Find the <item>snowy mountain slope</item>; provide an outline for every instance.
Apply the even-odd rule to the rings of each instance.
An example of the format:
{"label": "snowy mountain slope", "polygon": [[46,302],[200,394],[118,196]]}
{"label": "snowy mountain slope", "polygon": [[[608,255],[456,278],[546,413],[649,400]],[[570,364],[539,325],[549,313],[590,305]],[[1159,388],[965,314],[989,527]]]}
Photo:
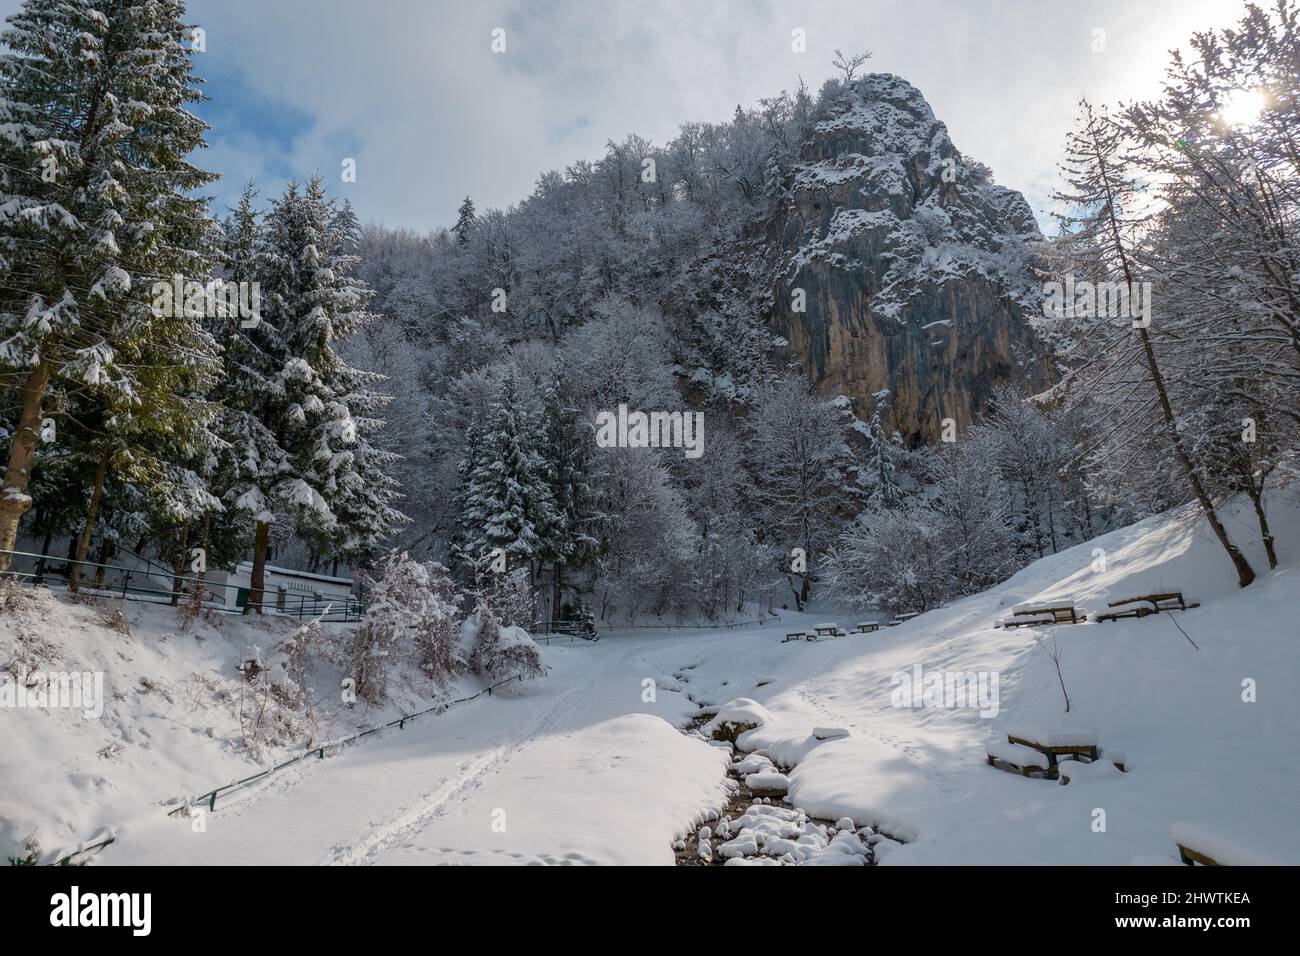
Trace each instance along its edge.
{"label": "snowy mountain slope", "polygon": [[[94,623],[94,611],[48,601],[5,616],[6,639],[38,622],[71,665],[103,666],[120,692],[149,674],[153,689],[110,694],[104,722],[31,710],[0,712],[9,744],[0,755],[0,818],[10,848],[36,827],[45,847],[82,840],[100,826],[117,826],[119,841],[95,858],[97,863],[672,863],[671,842],[724,802],[725,752],[678,731],[703,706],[751,697],[771,716],[737,742],[789,769],[791,802],[815,817],[872,826],[893,837],[875,848],[882,863],[1089,863],[1174,862],[1170,825],[1208,826],[1232,845],[1270,859],[1300,862],[1300,832],[1293,823],[1300,749],[1300,667],[1294,647],[1294,578],[1299,557],[1300,507],[1279,495],[1272,504],[1283,564],[1242,592],[1206,527],[1187,509],[1156,517],[1035,563],[998,587],[889,629],[814,643],[781,643],[785,632],[833,618],[850,625],[860,617],[819,609],[755,629],[647,632],[545,648],[551,674],[512,695],[484,698],[376,737],[324,761],[309,761],[229,799],[223,797],[201,833],[156,803],[247,772],[251,761],[232,750],[229,705],[182,693],[192,673],[228,673],[248,636],[205,632],[203,640],[163,633],[159,608],[141,608],[130,639]],[[1020,727],[1062,726],[1095,730],[1106,755],[1123,751],[1127,774],[1099,764],[1073,774],[1070,785],[1012,775],[985,765],[985,745]],[[1016,607],[1070,601],[1094,617],[1111,600],[1154,589],[1179,589],[1200,608],[1131,621],[1008,631],[992,627]],[[895,675],[917,668],[997,675],[996,715],[984,719],[975,708],[894,707]],[[1228,507],[1230,526],[1262,569],[1247,512]],[[1071,705],[1069,717],[1047,648],[1055,640]],[[848,730],[843,739],[814,739],[816,728]],[[1245,679],[1257,682],[1257,702],[1242,701]]]}
{"label": "snowy mountain slope", "polygon": [[[909,842],[881,856],[889,863],[1115,863],[1174,858],[1169,828],[1176,820],[1207,824],[1276,859],[1300,863],[1300,828],[1295,825],[1300,757],[1300,661],[1295,648],[1295,579],[1300,515],[1292,498],[1273,503],[1285,549],[1282,566],[1242,592],[1235,585],[1232,569],[1203,522],[1187,510],[1156,517],[1035,563],[999,587],[875,634],[769,651],[748,672],[769,671],[781,679],[744,692],[765,704],[774,720],[737,741],[794,767],[789,799],[817,816],[833,820],[845,814]],[[1094,730],[1105,750],[1124,752],[1128,774],[1089,772],[1069,786],[1011,775],[986,765],[984,745],[1014,728],[1060,725]],[[1171,588],[1204,606],[1181,613],[1113,623],[1005,631],[992,626],[1016,607],[1073,602],[1094,616],[1111,600]],[[893,674],[926,670],[993,672],[999,676],[999,714],[987,720],[971,709],[892,707]],[[694,673],[701,696],[727,697],[727,688],[703,686],[708,674],[737,676],[733,661],[720,649],[699,661]],[[1042,639],[1059,647],[1072,710],[1066,718],[1061,688]],[[1231,528],[1242,542],[1257,540],[1248,510],[1230,508]],[[814,725],[847,726],[849,738],[819,743],[808,738]],[[1257,681],[1258,702],[1243,703],[1243,680]],[[1097,547],[1106,549],[1106,571],[1092,570]],[[1093,832],[1096,810],[1105,810],[1106,831]],[[1263,567],[1261,548],[1250,547],[1250,558]],[[785,653],[786,667],[772,662]]]}

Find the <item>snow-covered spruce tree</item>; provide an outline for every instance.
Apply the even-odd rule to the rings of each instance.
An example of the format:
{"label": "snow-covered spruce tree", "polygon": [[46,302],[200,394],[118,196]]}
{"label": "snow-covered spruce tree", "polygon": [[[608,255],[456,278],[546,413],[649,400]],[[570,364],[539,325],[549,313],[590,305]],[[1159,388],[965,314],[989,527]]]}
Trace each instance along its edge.
{"label": "snow-covered spruce tree", "polygon": [[563,575],[566,567],[581,568],[593,560],[599,545],[599,517],[595,511],[595,498],[591,483],[591,438],[581,421],[579,411],[566,392],[564,367],[558,363],[546,393],[542,413],[540,454],[544,470],[544,478],[552,503],[550,524],[542,530],[546,548],[544,556],[552,563],[552,618],[559,621],[563,601]]}
{"label": "snow-covered spruce tree", "polygon": [[[1083,100],[1078,128],[1070,134],[1062,172],[1068,188],[1054,197],[1074,211],[1057,216],[1074,241],[1091,243],[1106,279],[1136,291],[1143,276],[1134,254],[1139,230],[1147,218],[1138,181],[1129,156],[1125,133],[1107,114]],[[1114,321],[1097,320],[1092,339],[1108,351],[1090,366],[1101,370],[1143,368],[1157,406],[1160,425],[1181,472],[1217,539],[1234,565],[1239,584],[1245,588],[1256,576],[1247,559],[1230,539],[1180,431],[1180,419],[1173,406],[1148,325],[1153,318],[1147,314],[1134,321],[1127,316],[1118,320],[1127,328],[1116,329]],[[1124,401],[1131,397],[1130,382],[1108,382],[1104,373],[1095,378],[1088,392],[1097,403]]]}
{"label": "snow-covered spruce tree", "polygon": [[875,394],[875,406],[870,420],[866,425],[866,435],[868,442],[865,464],[859,468],[859,483],[863,487],[865,507],[874,509],[894,507],[901,501],[903,494],[898,475],[897,461],[901,452],[902,440],[898,432],[886,433],[882,419],[889,408],[890,394],[889,389],[882,389]]}
{"label": "snow-covered spruce tree", "polygon": [[464,662],[458,654],[458,632],[462,598],[445,567],[435,562],[421,562],[411,559],[406,552],[393,552],[377,561],[374,576],[367,576],[367,606],[365,618],[348,647],[351,676],[355,677],[358,697],[376,705],[385,701],[393,672],[408,664],[417,666],[426,677],[441,684]]}
{"label": "snow-covered spruce tree", "polygon": [[[213,364],[214,346],[197,321],[176,307],[154,314],[152,284],[206,275],[210,262],[204,239],[208,223],[203,200],[192,193],[215,178],[191,165],[185,157],[203,144],[204,125],[187,107],[201,98],[191,67],[181,1],[28,0],[3,36],[11,53],[0,61],[0,366],[17,381],[20,411],[0,490],[0,550],[13,548],[21,515],[30,507],[29,485],[49,389],[60,384],[100,396],[119,421],[128,417],[159,433],[181,436],[197,428],[203,413],[193,398]],[[0,554],[0,569],[9,567],[9,555]]]}
{"label": "snow-covered spruce tree", "polygon": [[541,457],[534,447],[538,437],[532,419],[519,396],[514,370],[509,368],[496,401],[492,405],[486,429],[475,437],[471,450],[475,460],[466,459],[458,524],[460,531],[460,553],[478,573],[493,571],[492,564],[500,555],[506,559],[506,567],[519,566],[529,569],[530,579],[535,581],[538,564],[545,552],[544,529],[554,526],[557,521]]}
{"label": "snow-covered spruce tree", "polygon": [[457,222],[453,229],[457,245],[461,247],[467,246],[471,241],[477,222],[474,203],[468,195],[459,207]]}
{"label": "snow-covered spruce tree", "polygon": [[[339,404],[334,413],[336,421],[346,413],[353,425],[355,438],[347,450],[352,460],[340,468],[332,465],[332,482],[327,479],[326,496],[346,536],[326,542],[321,556],[333,559],[332,572],[336,572],[340,558],[352,564],[369,559],[379,551],[383,542],[410,519],[395,506],[404,494],[390,471],[400,455],[379,446],[377,436],[387,425],[379,416],[392,404],[393,396],[378,391],[385,379],[383,375],[350,367],[335,350],[330,353],[335,365],[335,380],[330,386]],[[351,307],[364,310],[372,293],[353,273],[360,259],[355,255],[359,227],[350,203],[345,203],[332,219],[329,228],[330,270],[339,286],[336,296],[340,309]],[[351,315],[351,335],[355,335],[376,317],[361,310]],[[335,337],[342,340],[347,323],[334,322]]]}
{"label": "snow-covered spruce tree", "polygon": [[[302,190],[294,183],[274,202],[266,220],[266,245],[262,284],[263,319],[272,323],[283,342],[283,362],[274,378],[275,397],[261,418],[285,453],[288,469],[274,487],[274,503],[293,516],[298,535],[322,549],[352,558],[367,552],[405,518],[391,505],[398,495],[393,481],[381,470],[390,456],[374,447],[371,438],[383,421],[373,416],[390,400],[376,391],[380,376],[349,367],[336,353],[335,342],[357,331],[370,317],[365,308],[368,290],[350,275],[357,260],[343,251],[348,236],[336,228],[334,206],[326,199],[320,178],[314,178]],[[267,522],[259,522],[249,606],[260,611]]]}
{"label": "snow-covered spruce tree", "polygon": [[[209,327],[221,347],[222,371],[212,397],[219,413],[213,428],[222,441],[214,448],[213,491],[223,502],[223,510],[215,519],[209,541],[218,545],[209,556],[213,566],[232,566],[245,557],[250,546],[264,560],[276,504],[276,487],[289,474],[289,460],[274,429],[284,394],[277,376],[287,357],[285,341],[278,326],[269,319],[259,293],[257,314],[251,319],[223,318],[210,320]],[[228,283],[246,283],[252,305],[251,289],[260,287],[267,269],[267,250],[262,225],[254,205],[256,191],[251,183],[246,185],[236,206],[223,224],[221,278]],[[255,567],[257,577],[257,607],[261,607],[262,564]]]}

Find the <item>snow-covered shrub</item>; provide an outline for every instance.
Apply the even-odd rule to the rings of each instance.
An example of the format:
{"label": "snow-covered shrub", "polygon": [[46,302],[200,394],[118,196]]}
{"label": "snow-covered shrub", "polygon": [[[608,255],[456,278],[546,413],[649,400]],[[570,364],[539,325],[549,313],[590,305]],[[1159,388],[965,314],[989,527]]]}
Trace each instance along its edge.
{"label": "snow-covered shrub", "polygon": [[546,669],[542,659],[541,650],[523,628],[502,624],[486,602],[480,601],[475,612],[465,623],[462,630],[464,642],[472,647],[469,662],[473,670],[485,679],[498,681],[513,677],[528,679],[542,676]]}
{"label": "snow-covered shrub", "polygon": [[599,635],[594,612],[590,605],[584,600],[579,600],[577,608],[577,614],[576,618],[579,635],[585,639],[594,641],[598,639]]}
{"label": "snow-covered shrub", "polygon": [[125,615],[121,601],[117,601],[105,606],[97,603],[98,611],[96,618],[98,623],[125,636],[131,636],[131,627]]}
{"label": "snow-covered shrub", "polygon": [[200,617],[204,616],[204,603],[208,596],[208,592],[201,582],[196,581],[188,583],[183,592],[184,597],[179,606],[180,627],[182,631],[188,631]]}
{"label": "snow-covered shrub", "polygon": [[827,585],[835,599],[860,608],[886,608],[896,613],[902,611],[921,612],[937,606],[944,596],[945,578],[943,567],[945,549],[936,528],[933,516],[922,502],[911,500],[901,507],[864,512],[857,521],[845,530],[827,562]]}
{"label": "snow-covered shrub", "polygon": [[295,629],[268,654],[255,644],[249,648],[236,668],[243,678],[238,705],[242,745],[258,760],[267,746],[309,746],[318,731],[309,703],[310,689],[306,683],[313,655],[323,639],[319,621],[313,621]]}
{"label": "snow-covered shrub", "polygon": [[536,621],[537,592],[530,582],[528,569],[518,568],[506,574],[491,575],[486,582],[480,582],[479,594],[489,604],[496,619],[504,626],[528,628]]}
{"label": "snow-covered shrub", "polygon": [[304,706],[308,702],[310,690],[306,684],[315,649],[321,645],[323,638],[319,618],[297,628],[277,646],[267,665],[267,679],[272,692],[285,706],[296,709]]}
{"label": "snow-covered shrub", "polygon": [[462,600],[446,568],[435,562],[421,562],[411,559],[406,552],[393,552],[380,562],[377,575],[367,580],[367,606],[365,618],[349,647],[349,656],[358,696],[369,703],[380,703],[385,699],[391,669],[414,663],[427,678],[442,681],[460,664],[454,627]]}

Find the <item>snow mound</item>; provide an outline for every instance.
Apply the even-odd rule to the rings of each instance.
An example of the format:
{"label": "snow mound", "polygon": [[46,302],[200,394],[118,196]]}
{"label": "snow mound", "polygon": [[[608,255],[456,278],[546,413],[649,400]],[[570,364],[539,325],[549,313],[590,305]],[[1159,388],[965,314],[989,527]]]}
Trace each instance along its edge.
{"label": "snow mound", "polygon": [[771,721],[771,715],[764,706],[751,698],[738,697],[722,705],[713,719],[702,728],[702,732],[707,736],[734,740],[747,731],[763,726]]}
{"label": "snow mound", "polygon": [[812,736],[816,739],[820,741],[844,738],[850,736],[850,732],[847,728],[835,726],[824,726],[822,727],[814,727],[812,731]]}

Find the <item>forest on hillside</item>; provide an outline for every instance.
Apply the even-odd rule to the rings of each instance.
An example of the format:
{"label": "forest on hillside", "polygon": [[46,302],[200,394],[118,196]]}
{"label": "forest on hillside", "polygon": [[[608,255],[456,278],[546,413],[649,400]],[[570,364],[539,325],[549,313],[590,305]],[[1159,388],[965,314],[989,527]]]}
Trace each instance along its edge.
{"label": "forest on hillside", "polygon": [[[772,319],[802,292],[799,273],[773,266],[773,249],[809,250],[801,235],[784,235],[793,207],[834,191],[809,173],[826,159],[809,145],[862,112],[894,78],[865,72],[866,55],[836,57],[840,75],[814,92],[799,83],[717,122],[689,121],[662,147],[633,135],[561,170],[542,172],[532,193],[508,209],[481,209],[467,196],[450,227],[417,233],[372,223],[323,177],[249,185],[236,209],[214,209],[201,163],[206,127],[190,110],[201,95],[183,5],[28,1],[5,32],[0,84],[0,571],[13,550],[104,561],[125,546],[181,570],[200,547],[213,567],[254,560],[254,611],[267,558],[313,570],[379,574],[409,560],[467,588],[523,592],[533,614],[555,618],[735,620],[821,596],[894,611],[923,611],[997,583],[1028,562],[1184,501],[1199,502],[1244,587],[1256,573],[1233,540],[1250,533],[1270,542],[1266,491],[1294,478],[1300,421],[1300,32],[1294,3],[1250,11],[1235,29],[1196,35],[1193,59],[1173,58],[1159,98],[1108,107],[1084,102],[1063,159],[1059,226],[1049,235],[988,236],[972,205],[1010,202],[978,160],[877,125],[856,173],[911,189],[905,214],[846,241],[877,244],[908,267],[888,289],[906,302],[910,282],[988,280],[1021,310],[1027,289],[1041,290],[1045,307],[1022,318],[1048,357],[1032,375],[1014,365],[984,389],[971,424],[931,423],[935,441],[898,426],[897,382],[875,382],[869,404],[823,386]],[[611,449],[594,441],[597,417],[620,409],[703,415],[703,455],[631,440]],[[1256,527],[1224,527],[1215,509],[1233,493],[1253,502]]]}

